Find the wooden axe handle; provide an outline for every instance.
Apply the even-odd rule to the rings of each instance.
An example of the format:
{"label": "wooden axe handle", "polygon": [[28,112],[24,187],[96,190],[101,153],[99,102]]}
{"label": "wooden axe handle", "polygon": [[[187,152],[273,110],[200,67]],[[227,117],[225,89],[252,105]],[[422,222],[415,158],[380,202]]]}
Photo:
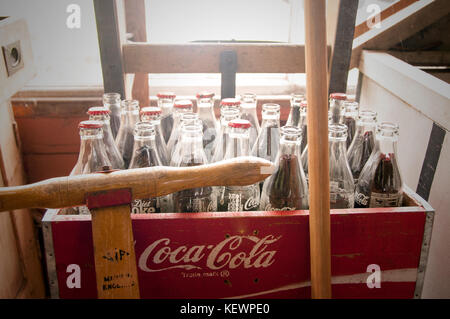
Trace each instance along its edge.
{"label": "wooden axe handle", "polygon": [[270,176],[274,168],[272,162],[256,157],[241,157],[230,160],[226,160],[211,164],[197,166],[174,168],[176,167],[155,167],[115,171],[108,173],[96,173],[83,175],[53,178],[32,184],[13,187],[0,187],[0,211],[7,211],[24,208],[61,208],[82,205],[86,205],[86,194],[114,189],[127,188],[131,190],[132,199],[155,197],[165,195],[185,189],[210,186],[229,186],[233,185],[240,186],[254,184]]}

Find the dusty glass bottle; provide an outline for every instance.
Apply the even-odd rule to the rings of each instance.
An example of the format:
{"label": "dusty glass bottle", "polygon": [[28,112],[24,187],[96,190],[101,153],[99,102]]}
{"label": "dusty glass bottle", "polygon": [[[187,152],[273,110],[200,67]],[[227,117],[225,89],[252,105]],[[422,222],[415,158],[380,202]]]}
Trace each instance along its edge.
{"label": "dusty glass bottle", "polygon": [[170,137],[167,143],[167,148],[169,156],[171,156],[174,150],[175,146],[178,142],[178,138],[180,133],[182,117],[183,114],[188,113],[193,113],[193,104],[191,100],[176,100],[173,105],[174,110],[173,117],[173,127],[171,132]]}
{"label": "dusty glass bottle", "polygon": [[178,141],[174,147],[174,150],[171,156],[169,164],[171,166],[176,166],[176,164],[179,160],[181,156],[182,147],[182,143],[181,143],[183,127],[186,125],[200,125],[203,127],[202,121],[198,119],[198,114],[196,113],[184,113],[182,116],[182,120],[179,129],[180,133],[178,137]]}
{"label": "dusty glass bottle", "polygon": [[[255,211],[259,209],[259,202],[260,194],[259,183],[251,185],[243,186],[226,186],[218,188],[218,192],[217,205],[218,211],[226,211],[230,212],[243,211]],[[248,120],[240,119],[234,119],[227,124],[230,128],[229,135],[229,140],[227,144],[227,148],[225,154],[224,159],[230,159],[242,156],[249,156],[249,131],[251,124]]]}
{"label": "dusty glass bottle", "polygon": [[347,155],[351,171],[356,185],[361,172],[364,166],[371,154],[375,144],[375,132],[377,121],[377,113],[369,110],[362,110],[357,120],[355,135],[353,140],[348,149]]}
{"label": "dusty glass bottle", "polygon": [[354,191],[355,187],[353,177],[348,163],[346,146],[347,128],[345,124],[329,124],[329,163],[330,185],[330,209],[349,208],[354,208]]}
{"label": "dusty glass bottle", "polygon": [[142,122],[148,122],[154,125],[155,131],[155,141],[157,150],[161,160],[162,165],[167,166],[169,165],[169,156],[166,143],[163,136],[161,125],[161,117],[162,111],[160,107],[143,107],[140,112],[140,118]]}
{"label": "dusty glass bottle", "polygon": [[157,106],[161,108],[162,112],[161,121],[161,126],[164,138],[164,140],[167,144],[171,134],[174,123],[173,105],[176,97],[176,94],[173,92],[158,92],[157,95]]}
{"label": "dusty glass bottle", "polygon": [[124,168],[127,169],[129,165],[131,159],[134,140],[134,128],[136,123],[139,122],[139,102],[136,100],[123,100],[121,104],[122,105],[121,118],[121,124],[118,133],[116,137],[115,142],[122,157],[124,162]]}
{"label": "dusty glass bottle", "polygon": [[281,128],[281,136],[280,145],[275,162],[276,167],[274,173],[264,181],[261,197],[260,206],[260,210],[270,211],[279,210],[297,210],[309,208],[309,197],[308,187],[301,163],[300,158],[301,129],[295,126],[285,126]]}
{"label": "dusty glass bottle", "polygon": [[344,105],[345,109],[343,117],[343,124],[345,124],[346,125],[348,129],[347,134],[347,139],[346,144],[348,150],[352,141],[355,135],[356,129],[356,124],[359,112],[359,103],[354,101],[344,101]]}
{"label": "dusty glass bottle", "polygon": [[275,162],[276,156],[278,151],[280,139],[280,105],[272,103],[267,103],[262,105],[262,117],[261,130],[255,143],[252,150],[252,155],[258,157],[263,158],[270,161]]}
{"label": "dusty glass bottle", "polygon": [[[69,176],[88,174],[110,169],[111,167],[111,162],[107,155],[103,140],[103,122],[90,120],[79,122],[80,148],[78,159]],[[91,214],[86,206],[80,206],[73,209],[80,214]]]}
{"label": "dusty glass bottle", "polygon": [[296,126],[300,128],[301,128],[301,110],[300,103],[305,100],[305,96],[302,94],[296,94],[292,93],[291,95],[290,102],[290,112],[288,118],[286,122],[286,126]]}
{"label": "dusty glass bottle", "polygon": [[214,152],[214,148],[216,140],[218,134],[220,129],[220,125],[215,116],[214,111],[214,98],[215,94],[212,92],[201,92],[196,95],[197,101],[197,111],[199,118],[203,124],[203,144],[205,152],[207,156],[208,161],[210,162]]}
{"label": "dusty glass bottle", "polygon": [[[209,212],[217,210],[217,202],[213,197],[212,187],[203,187],[180,191],[172,194],[173,211],[178,213],[201,212]],[[176,164],[177,167],[182,167],[202,165],[208,163],[203,147],[202,133],[203,127],[199,124],[189,124],[183,126],[181,144],[181,155]]]}
{"label": "dusty glass bottle", "polygon": [[220,120],[221,126],[220,130],[215,147],[214,153],[211,162],[215,162],[219,161],[223,159],[227,148],[229,127],[228,124],[231,120],[239,118],[240,112],[238,108],[234,107],[226,107],[220,109],[221,115]]}
{"label": "dusty glass bottle", "polygon": [[401,174],[398,163],[397,151],[398,131],[398,125],[387,122],[383,122],[378,125],[376,131],[376,138],[374,150],[365,165],[359,177],[355,192],[355,207],[361,208],[370,207],[397,207],[402,205],[403,193],[403,184]]}
{"label": "dusty glass bottle", "polygon": [[343,120],[345,109],[344,101],[345,102],[347,98],[347,97],[345,93],[332,93],[330,94],[329,103],[329,111],[330,109],[332,115],[332,119],[331,120],[332,124],[339,124],[337,123],[343,124]]}
{"label": "dusty glass bottle", "polygon": [[121,114],[121,95],[118,93],[107,93],[103,94],[103,106],[107,108],[111,111],[110,118],[110,125],[113,138],[115,139],[119,130],[120,126]]}
{"label": "dusty glass bottle", "polygon": [[112,135],[110,124],[110,115],[111,111],[105,107],[92,107],[88,109],[89,120],[99,121],[103,123],[102,129],[103,135],[103,142],[105,147],[106,153],[111,163],[111,169],[124,169],[124,164],[123,159],[115,143],[114,139]]}
{"label": "dusty glass bottle", "polygon": [[256,141],[260,131],[260,126],[257,114],[257,98],[255,94],[251,93],[246,93],[240,96],[241,105],[240,103],[241,111],[240,118],[250,121],[251,126],[249,129],[249,146],[251,150]]}

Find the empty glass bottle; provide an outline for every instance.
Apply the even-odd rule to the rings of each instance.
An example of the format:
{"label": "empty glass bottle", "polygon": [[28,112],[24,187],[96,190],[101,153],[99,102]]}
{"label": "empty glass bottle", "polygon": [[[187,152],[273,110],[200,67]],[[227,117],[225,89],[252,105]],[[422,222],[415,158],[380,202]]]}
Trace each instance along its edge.
{"label": "empty glass bottle", "polygon": [[279,210],[297,210],[309,208],[308,191],[308,187],[302,167],[300,159],[301,129],[294,126],[285,126],[281,128],[281,138],[275,162],[276,167],[274,173],[264,181],[261,197],[260,206],[260,210],[270,211]]}
{"label": "empty glass bottle", "polygon": [[149,122],[154,125],[155,131],[155,141],[157,150],[161,160],[161,164],[165,166],[169,166],[169,156],[166,143],[163,136],[161,125],[161,117],[162,111],[160,107],[143,107],[140,112],[140,118],[142,122]]}
{"label": "empty glass bottle", "polygon": [[[260,194],[259,183],[251,185],[243,186],[231,186],[219,187],[217,202],[218,211],[227,211],[231,212],[240,211],[255,211],[259,209],[259,202]],[[228,143],[224,159],[230,159],[242,156],[249,156],[249,128],[251,127],[251,123],[247,120],[241,119],[234,119],[229,122],[228,125],[230,127]]]}
{"label": "empty glass bottle", "polygon": [[103,135],[103,142],[105,147],[106,153],[111,163],[111,169],[124,169],[124,164],[123,159],[115,143],[114,139],[112,135],[110,124],[110,115],[111,111],[105,107],[92,107],[88,109],[89,120],[99,121],[103,123],[102,129]]}
{"label": "empty glass bottle", "polygon": [[164,138],[164,140],[167,144],[171,134],[174,123],[173,105],[176,97],[176,94],[172,92],[161,92],[157,94],[157,105],[162,109],[161,126]]}
{"label": "empty glass bottle", "polygon": [[[217,210],[217,201],[213,198],[212,187],[203,187],[180,191],[172,194],[173,211],[178,213],[187,212],[209,212]],[[206,155],[203,149],[202,130],[203,129],[202,125],[196,124],[183,125],[181,144],[181,155],[176,164],[177,167],[182,167],[202,165],[208,163],[207,160]]]}
{"label": "empty glass bottle", "polygon": [[[154,125],[149,122],[139,122],[135,124],[133,152],[129,169],[159,166],[163,166],[156,146],[155,138],[156,134]],[[131,207],[131,213],[134,214],[159,213],[164,211],[163,206],[168,205],[168,201],[158,197],[156,198],[150,198],[133,200]]]}
{"label": "empty glass bottle", "polygon": [[332,93],[330,94],[329,105],[329,110],[331,111],[332,115],[332,123],[335,124],[339,123],[343,124],[343,118],[345,110],[345,107],[344,102],[346,101],[347,97],[345,93]]}
{"label": "empty glass bottle", "polygon": [[355,135],[356,127],[356,122],[358,117],[359,109],[359,103],[354,101],[345,101],[344,104],[345,110],[343,118],[343,124],[347,125],[348,130],[347,134],[347,140],[346,144],[348,149]]}
{"label": "empty glass bottle", "polygon": [[354,180],[355,186],[357,183],[361,172],[364,166],[371,155],[373,149],[375,144],[375,133],[377,118],[377,113],[369,110],[362,110],[357,120],[355,135],[347,153],[349,164]]}
{"label": "empty glass bottle", "polygon": [[[88,120],[79,123],[80,145],[80,149],[77,162],[71,172],[70,176],[86,174],[98,172],[107,169],[111,169],[111,162],[107,155],[103,140],[103,130],[102,132],[103,122],[98,121]],[[79,214],[90,214],[90,213],[86,206],[81,206],[74,208]]]}
{"label": "empty glass bottle", "polygon": [[291,94],[290,105],[290,112],[288,118],[286,122],[286,126],[296,126],[300,128],[302,123],[301,122],[301,110],[300,103],[305,100],[305,98],[303,94],[293,94],[295,93]]}
{"label": "empty glass bottle", "polygon": [[173,127],[171,132],[170,137],[167,143],[167,148],[169,156],[171,156],[174,150],[175,145],[178,143],[178,139],[180,132],[182,118],[182,114],[187,113],[193,113],[193,104],[191,100],[176,100],[173,105],[174,110],[173,117]]}
{"label": "empty glass bottle", "polygon": [[219,161],[223,159],[227,148],[229,127],[228,124],[231,120],[239,118],[240,112],[238,108],[233,107],[229,108],[230,107],[226,107],[220,109],[221,115],[220,119],[221,127],[220,132],[217,139],[213,156],[211,162],[215,162]]}
{"label": "empty glass bottle", "polygon": [[182,119],[181,124],[179,129],[180,133],[178,136],[178,141],[174,147],[174,150],[171,156],[169,164],[171,166],[176,166],[176,164],[179,160],[181,156],[182,145],[181,141],[182,137],[181,132],[183,131],[183,127],[186,125],[200,125],[203,127],[202,121],[198,119],[198,114],[196,113],[185,113],[182,115]]}
{"label": "empty glass bottle", "polygon": [[346,146],[347,132],[347,127],[343,124],[329,124],[329,163],[330,185],[330,208],[334,209],[343,208],[354,208],[354,180],[348,163]]}
{"label": "empty glass bottle", "polygon": [[260,126],[257,114],[257,99],[255,94],[251,93],[246,93],[240,96],[241,105],[240,103],[241,111],[240,118],[250,121],[251,126],[249,129],[249,145],[251,150],[256,141],[260,131]]}
{"label": "empty glass bottle", "polygon": [[111,111],[110,118],[110,125],[113,138],[115,139],[119,130],[120,126],[121,114],[121,97],[119,93],[107,93],[103,94],[103,106],[107,108]]}
{"label": "empty glass bottle", "polygon": [[359,177],[355,192],[355,207],[361,208],[370,207],[396,207],[401,206],[403,197],[403,186],[402,179],[398,163],[397,151],[398,129],[398,125],[393,123],[383,122],[377,126],[375,146],[373,151],[362,171]]}
{"label": "empty glass bottle", "polygon": [[267,103],[262,105],[262,117],[261,130],[256,142],[252,150],[252,155],[258,157],[266,159],[270,161],[275,162],[276,156],[278,151],[280,139],[280,105],[272,103]]}
{"label": "empty glass bottle", "polygon": [[211,161],[214,151],[215,142],[220,129],[220,125],[215,116],[214,111],[214,93],[210,92],[201,92],[196,95],[197,99],[197,110],[199,117],[203,124],[203,144],[205,152],[207,156],[208,161]]}
{"label": "empty glass bottle", "polygon": [[136,123],[139,122],[139,102],[136,100],[123,100],[121,104],[122,105],[121,118],[121,124],[118,133],[116,137],[115,142],[122,157],[124,161],[124,168],[127,169],[129,165],[131,159],[134,140],[134,128]]}
{"label": "empty glass bottle", "polygon": [[235,108],[240,110],[241,103],[240,99],[236,98],[224,98],[226,99],[222,99],[220,103],[220,107],[221,109],[228,108]]}

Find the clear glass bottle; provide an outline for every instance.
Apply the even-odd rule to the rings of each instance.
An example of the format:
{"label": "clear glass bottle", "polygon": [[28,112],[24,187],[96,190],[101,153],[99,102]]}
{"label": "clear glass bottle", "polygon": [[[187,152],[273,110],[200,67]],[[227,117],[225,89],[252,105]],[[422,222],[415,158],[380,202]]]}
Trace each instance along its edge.
{"label": "clear glass bottle", "polygon": [[300,103],[305,100],[305,96],[302,94],[296,94],[292,93],[291,95],[290,102],[290,112],[288,118],[286,122],[286,126],[296,126],[300,128],[301,128],[301,110]]}
{"label": "clear glass bottle", "polygon": [[169,165],[174,167],[179,160],[181,156],[182,145],[181,141],[182,137],[181,132],[183,131],[183,127],[186,125],[200,125],[203,127],[202,121],[198,119],[198,114],[196,113],[185,113],[182,115],[182,119],[181,124],[179,129],[180,133],[178,137],[178,141],[174,147],[174,151],[171,155]]}
{"label": "clear glass bottle", "polygon": [[[203,212],[208,212],[217,211],[217,202],[214,198],[211,186],[180,191],[172,194],[173,211],[180,213]],[[183,126],[181,144],[181,155],[176,164],[177,167],[184,167],[202,165],[208,163],[203,147],[202,131],[203,129],[202,125],[198,124],[189,124]]]}
{"label": "clear glass bottle", "polygon": [[343,124],[343,118],[345,110],[345,107],[344,102],[346,101],[347,97],[345,93],[332,93],[330,94],[329,105],[329,110],[331,111],[332,115],[332,123],[335,124],[339,124],[337,123]]}
{"label": "clear glass bottle", "polygon": [[103,106],[107,108],[111,111],[110,118],[110,125],[113,138],[115,139],[119,130],[120,126],[121,114],[121,95],[118,93],[107,93],[103,94]]}
{"label": "clear glass bottle", "polygon": [[356,129],[354,138],[348,149],[347,154],[349,164],[354,180],[355,185],[356,185],[361,172],[365,164],[370,157],[375,144],[375,132],[377,121],[377,113],[369,110],[362,110],[359,115],[356,124]]}
{"label": "clear glass bottle", "polygon": [[[103,122],[90,120],[79,122],[80,145],[80,149],[77,162],[71,172],[70,176],[94,173],[105,169],[108,170],[111,168],[111,163],[106,152],[103,140]],[[79,214],[91,214],[86,206],[80,206],[73,209]]]}
{"label": "clear glass bottle", "polygon": [[170,161],[166,143],[163,136],[161,125],[161,119],[162,111],[160,107],[143,107],[140,112],[140,118],[142,122],[148,122],[154,125],[155,131],[155,141],[157,150],[161,160],[162,166],[168,166]]}
{"label": "clear glass bottle", "polygon": [[[155,136],[156,136],[155,126],[149,122],[139,122],[135,124],[133,152],[129,169],[152,167],[157,166],[163,166],[156,146]],[[166,200],[162,197],[155,197],[157,198],[134,199],[131,205],[131,213],[134,214],[160,213],[164,211],[163,205],[168,206],[168,200]]]}
{"label": "clear glass bottle", "polygon": [[240,118],[250,121],[251,126],[249,129],[249,145],[251,150],[256,141],[257,138],[260,132],[260,126],[257,114],[257,98],[255,94],[251,93],[246,93],[240,96],[241,105],[240,103],[241,111]]}
{"label": "clear glass bottle", "polygon": [[281,136],[280,145],[275,162],[276,167],[274,173],[264,181],[263,187],[261,195],[260,210],[270,211],[279,210],[297,210],[309,208],[309,197],[308,187],[300,159],[301,129],[295,126],[285,126],[281,128]]}
{"label": "clear glass bottle", "polygon": [[211,161],[214,151],[215,142],[220,129],[220,125],[215,116],[214,111],[214,98],[215,94],[212,92],[201,92],[196,95],[197,101],[197,113],[199,114],[199,118],[203,124],[203,144],[205,152],[209,161]]}
{"label": "clear glass bottle", "polygon": [[102,129],[103,135],[103,141],[107,155],[110,160],[112,169],[124,169],[124,162],[122,157],[119,151],[112,135],[110,124],[110,115],[111,111],[105,107],[92,107],[88,109],[89,120],[99,121],[103,123]]}
{"label": "clear glass bottle", "polygon": [[222,99],[220,103],[220,108],[222,109],[231,108],[235,108],[240,110],[241,106],[241,102],[240,99],[236,98],[224,98],[226,99]]}
{"label": "clear glass bottle", "polygon": [[346,144],[348,149],[355,135],[356,129],[356,124],[359,112],[359,103],[354,101],[344,101],[345,112],[344,113],[343,120],[343,124],[347,125],[348,131],[347,140]]}
{"label": "clear glass bottle", "polygon": [[134,128],[136,123],[139,122],[139,102],[136,100],[123,100],[121,104],[122,105],[121,118],[121,125],[118,133],[116,137],[115,142],[122,157],[124,161],[124,168],[127,169],[129,165],[131,159],[134,140]]}
{"label": "clear glass bottle", "polygon": [[355,192],[355,207],[362,208],[371,207],[398,207],[402,205],[403,195],[403,184],[400,170],[398,164],[397,148],[398,134],[398,125],[387,122],[383,122],[378,125],[376,131],[376,138],[374,150],[363,169],[358,180]]}
{"label": "clear glass bottle", "polygon": [[[259,204],[260,194],[259,183],[251,185],[243,186],[231,186],[219,187],[218,192],[217,205],[218,211],[226,211],[230,212],[245,211],[257,211],[259,208]],[[230,159],[242,156],[249,156],[249,131],[251,124],[248,120],[240,119],[234,119],[227,124],[230,128],[229,135],[229,140],[227,144],[227,148],[225,154],[224,159]]]}
{"label": "clear glass bottle", "polygon": [[349,208],[354,208],[354,191],[355,187],[353,177],[348,163],[346,146],[347,132],[347,127],[343,124],[329,124],[329,159],[330,193],[330,209]]}
{"label": "clear glass bottle", "polygon": [[220,119],[221,127],[220,132],[217,139],[213,156],[211,162],[215,162],[219,161],[223,159],[227,148],[229,127],[228,124],[231,120],[239,118],[240,112],[238,108],[229,107],[225,107],[220,109],[221,115]]}
{"label": "clear glass bottle", "polygon": [[162,112],[161,122],[161,126],[164,138],[164,140],[167,144],[171,134],[174,123],[173,105],[176,97],[176,94],[173,92],[159,92],[157,95],[157,106],[161,108]]}
{"label": "clear glass bottle", "polygon": [[261,131],[253,147],[252,151],[252,155],[258,157],[263,158],[270,161],[275,162],[276,156],[278,151],[280,139],[280,105],[272,103],[267,103],[262,105],[262,116]]}
{"label": "clear glass bottle", "polygon": [[173,105],[174,110],[173,117],[173,127],[171,132],[170,137],[167,143],[167,148],[169,156],[171,156],[174,150],[175,146],[178,142],[178,138],[180,133],[182,117],[183,114],[188,113],[194,114],[193,111],[193,104],[191,100],[176,100]]}

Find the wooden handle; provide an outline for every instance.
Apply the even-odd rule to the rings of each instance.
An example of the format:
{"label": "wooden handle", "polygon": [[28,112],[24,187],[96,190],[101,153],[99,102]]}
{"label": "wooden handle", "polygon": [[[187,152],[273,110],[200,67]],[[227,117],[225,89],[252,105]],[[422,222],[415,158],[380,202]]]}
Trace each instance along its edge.
{"label": "wooden handle", "polygon": [[305,0],[305,38],[308,111],[308,151],[310,214],[309,218],[310,234],[311,290],[312,298],[331,298],[331,267],[330,244],[330,217],[329,184],[328,127],[327,60],[326,25],[325,15],[326,9],[325,0]]}
{"label": "wooden handle", "polygon": [[131,189],[133,199],[145,198],[161,196],[185,189],[208,186],[237,186],[253,184],[265,179],[273,172],[274,166],[270,161],[255,157],[242,157],[205,165],[179,168],[171,167],[156,167],[124,170],[107,173],[98,173],[83,175],[53,178],[36,183],[22,186],[0,188],[0,211],[6,211],[23,208],[59,208],[86,205],[86,194],[102,191],[125,188]]}

